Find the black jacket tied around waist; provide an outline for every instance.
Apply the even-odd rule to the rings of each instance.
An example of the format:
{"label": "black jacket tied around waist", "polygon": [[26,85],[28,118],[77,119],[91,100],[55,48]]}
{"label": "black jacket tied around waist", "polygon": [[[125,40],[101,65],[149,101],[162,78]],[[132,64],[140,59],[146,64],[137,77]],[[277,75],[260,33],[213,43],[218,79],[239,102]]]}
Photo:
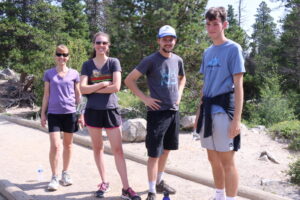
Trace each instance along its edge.
{"label": "black jacket tied around waist", "polygon": [[[202,103],[200,107],[200,111],[196,130],[197,133],[200,133],[203,124],[203,120],[205,116],[204,125],[204,138],[211,136],[212,136],[212,117],[211,113],[212,105],[217,105],[222,107],[225,111],[231,120],[233,119],[234,115],[234,91],[218,95],[214,97],[207,97],[203,96],[202,99]],[[240,134],[234,138],[234,141],[240,141]],[[239,150],[239,145],[234,147],[234,149],[236,152],[238,148]]]}

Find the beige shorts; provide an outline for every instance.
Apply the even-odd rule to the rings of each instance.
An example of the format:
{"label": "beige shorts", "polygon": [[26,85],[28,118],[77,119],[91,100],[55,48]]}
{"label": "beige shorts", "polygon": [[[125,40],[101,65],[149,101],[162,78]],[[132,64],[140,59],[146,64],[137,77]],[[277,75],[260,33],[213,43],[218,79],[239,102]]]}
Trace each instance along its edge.
{"label": "beige shorts", "polygon": [[[214,150],[220,152],[225,152],[232,151],[234,148],[233,139],[228,137],[229,133],[229,129],[231,120],[230,120],[228,115],[225,113],[215,113],[217,114],[212,114],[212,136],[211,136],[204,138],[204,125],[202,127],[200,132],[201,144],[202,147],[210,150]],[[204,123],[204,119],[203,122]]]}

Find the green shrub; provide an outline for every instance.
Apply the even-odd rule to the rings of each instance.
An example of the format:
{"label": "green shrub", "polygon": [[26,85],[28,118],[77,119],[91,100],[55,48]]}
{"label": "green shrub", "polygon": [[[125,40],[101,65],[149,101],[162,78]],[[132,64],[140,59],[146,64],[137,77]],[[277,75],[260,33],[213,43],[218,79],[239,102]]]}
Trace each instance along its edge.
{"label": "green shrub", "polygon": [[295,120],[291,121],[285,121],[275,124],[272,126],[271,126],[269,130],[276,136],[282,138],[288,139],[290,141],[289,148],[295,150],[299,151],[300,149],[300,121],[298,120]]}
{"label": "green shrub", "polygon": [[300,159],[299,159],[294,163],[290,164],[290,171],[289,169],[288,174],[290,177],[291,182],[300,186]]}
{"label": "green shrub", "polygon": [[291,89],[286,92],[289,103],[290,101],[290,105],[295,111],[295,115],[298,120],[300,120],[300,100],[299,102],[300,97],[300,93]]}
{"label": "green shrub", "polygon": [[198,92],[189,88],[185,88],[184,92],[181,99],[180,106],[180,111],[181,115],[193,115],[195,114],[198,107],[199,107],[200,101],[200,90],[199,88]]}
{"label": "green shrub", "polygon": [[119,99],[119,103],[120,107],[124,109],[124,108],[128,109],[128,113],[123,114],[123,117],[128,118],[137,118],[141,117],[142,118],[146,118],[146,107],[142,101],[129,90],[127,89],[125,89],[117,93]]}
{"label": "green shrub", "polygon": [[245,102],[245,108],[247,116],[246,120],[253,124],[257,124],[264,125],[268,127],[272,126],[274,124],[282,121],[291,120],[295,118],[294,113],[294,109],[290,105],[289,101],[280,90],[280,77],[275,74],[269,74],[264,77],[264,81],[260,89],[260,95],[259,99],[252,100]]}
{"label": "green shrub", "polygon": [[195,114],[200,103],[200,94],[202,86],[203,86],[202,75],[199,74],[201,73],[190,72],[186,72],[186,74],[187,78],[185,88],[184,88],[180,104],[180,113],[182,116],[191,115],[195,115]]}

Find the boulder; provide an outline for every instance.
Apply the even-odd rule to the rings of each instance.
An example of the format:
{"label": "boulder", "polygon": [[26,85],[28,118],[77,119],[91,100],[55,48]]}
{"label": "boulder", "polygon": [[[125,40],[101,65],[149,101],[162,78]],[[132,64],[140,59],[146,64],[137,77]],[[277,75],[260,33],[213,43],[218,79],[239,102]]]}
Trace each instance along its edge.
{"label": "boulder", "polygon": [[1,72],[0,73],[0,80],[7,80],[8,78],[9,77],[5,74]]}
{"label": "boulder", "polygon": [[147,123],[145,119],[141,118],[137,118],[135,119],[130,119],[124,122],[122,126],[122,140],[125,142],[138,142],[145,141],[146,133],[146,129]]}
{"label": "boulder", "polygon": [[264,152],[261,152],[259,159],[262,160],[267,160],[265,159],[272,161],[274,163],[279,164],[279,162],[271,153],[267,151],[262,151]]}
{"label": "boulder", "polygon": [[249,130],[257,134],[260,133],[265,133],[267,130],[265,126],[260,125],[258,126],[257,126],[253,128],[252,128]]}
{"label": "boulder", "polygon": [[187,130],[192,130],[194,126],[195,118],[196,120],[196,115],[192,115],[194,116],[186,116],[182,117],[180,121],[180,126],[181,124],[182,129]]}
{"label": "boulder", "polygon": [[2,70],[1,74],[2,73],[8,76],[8,77],[12,77],[16,76],[15,72],[9,68],[5,68],[4,70]]}

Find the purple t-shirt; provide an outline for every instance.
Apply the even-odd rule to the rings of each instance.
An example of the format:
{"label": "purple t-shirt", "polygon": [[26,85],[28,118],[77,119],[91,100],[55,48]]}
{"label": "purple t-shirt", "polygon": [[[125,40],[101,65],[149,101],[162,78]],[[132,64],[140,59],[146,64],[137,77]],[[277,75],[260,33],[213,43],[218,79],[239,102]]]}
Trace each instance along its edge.
{"label": "purple t-shirt", "polygon": [[[89,60],[83,63],[81,74],[82,75],[84,75],[88,77],[88,85],[90,85],[104,81],[113,81],[113,72],[121,71],[120,61],[116,58],[109,57],[107,61],[100,70],[95,65],[92,59]],[[88,100],[87,101],[86,109],[87,108],[98,110],[102,110],[113,109],[118,108],[118,99],[116,94],[114,93],[93,93],[86,95]]]}
{"label": "purple t-shirt", "polygon": [[50,85],[48,107],[48,111],[46,112],[53,114],[61,114],[74,113],[76,112],[75,93],[75,83],[77,83],[80,81],[79,74],[76,70],[69,68],[68,72],[67,73],[63,78],[59,76],[56,70],[56,68],[51,68],[44,73],[43,81],[48,82],[49,82]]}

